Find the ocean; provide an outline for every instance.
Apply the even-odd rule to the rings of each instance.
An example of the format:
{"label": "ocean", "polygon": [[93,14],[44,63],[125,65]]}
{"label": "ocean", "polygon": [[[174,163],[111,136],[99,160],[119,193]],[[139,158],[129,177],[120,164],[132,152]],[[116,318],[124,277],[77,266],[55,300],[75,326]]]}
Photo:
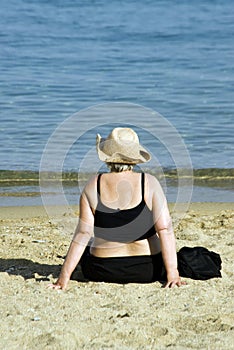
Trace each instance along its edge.
{"label": "ocean", "polygon": [[[97,132],[106,137],[113,126],[132,126],[139,134],[141,143],[151,152],[153,160],[144,169],[160,176],[169,201],[175,201],[178,197],[178,169],[189,169],[189,175],[193,171],[194,183],[185,184],[193,189],[190,201],[233,201],[233,187],[234,172],[233,168],[234,84],[234,48],[233,44],[234,26],[234,1],[202,0],[195,1],[175,0],[143,1],[135,0],[115,1],[95,0],[91,1],[53,0],[1,0],[0,38],[0,106],[1,135],[0,160],[0,205],[41,205],[40,191],[44,191],[38,180],[42,171],[62,172],[69,178],[63,188],[69,203],[77,203],[83,183],[94,173],[103,169],[95,158],[95,139]],[[57,202],[58,189],[52,188],[51,192]],[[77,177],[82,178],[82,185],[77,186]]]}

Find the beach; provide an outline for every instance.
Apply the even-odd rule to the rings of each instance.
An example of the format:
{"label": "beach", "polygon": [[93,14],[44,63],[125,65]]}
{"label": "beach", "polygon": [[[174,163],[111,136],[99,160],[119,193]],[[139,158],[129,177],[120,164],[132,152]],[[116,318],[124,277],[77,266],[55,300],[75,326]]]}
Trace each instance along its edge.
{"label": "beach", "polygon": [[[189,349],[228,350],[233,349],[234,306],[233,253],[234,216],[233,185],[234,178],[233,157],[233,83],[234,79],[233,40],[233,1],[121,1],[101,1],[2,1],[0,28],[1,75],[0,114],[1,126],[0,179],[0,309],[2,322],[0,328],[0,350],[67,350],[92,349],[96,350]],[[55,282],[58,276],[79,218],[79,199],[85,185],[94,174],[107,172],[108,168],[97,158],[95,141],[98,134],[105,138],[113,128],[121,126],[131,127],[138,133],[141,145],[152,155],[150,162],[135,167],[137,172],[149,172],[159,180],[168,201],[173,221],[178,248],[201,246],[220,254],[222,261],[222,277],[204,281],[182,278],[187,284],[180,288],[164,289],[159,282],[148,284],[126,284],[96,283],[84,281],[79,265],[66,291],[48,289],[48,284]]]}
{"label": "beach", "polygon": [[118,284],[86,282],[78,268],[66,291],[56,291],[47,288],[48,284],[56,280],[78,219],[79,208],[73,207],[69,214],[59,210],[53,218],[49,217],[42,206],[0,207],[1,230],[0,261],[0,288],[1,308],[0,349],[119,349],[205,349],[216,350],[233,349],[234,326],[233,303],[234,285],[233,281],[234,261],[233,245],[234,223],[234,203],[205,203],[192,203],[184,217],[179,219],[176,212],[172,214],[177,242],[177,250],[184,246],[202,246],[219,253],[222,259],[222,278],[216,278],[205,281],[194,280],[183,278],[188,284],[180,288],[164,289],[159,282],[148,284]]}

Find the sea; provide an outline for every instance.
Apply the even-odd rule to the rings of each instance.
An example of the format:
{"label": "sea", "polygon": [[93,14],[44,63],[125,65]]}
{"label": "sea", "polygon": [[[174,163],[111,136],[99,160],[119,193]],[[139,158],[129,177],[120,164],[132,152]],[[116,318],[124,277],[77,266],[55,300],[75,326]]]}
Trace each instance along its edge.
{"label": "sea", "polygon": [[[152,155],[151,162],[137,166],[137,171],[149,171],[157,177],[162,184],[169,202],[181,201],[208,202],[233,202],[234,188],[233,136],[234,132],[234,2],[230,0],[198,0],[194,1],[176,0],[111,0],[89,0],[83,1],[63,0],[1,0],[0,33],[0,186],[0,206],[42,205],[44,193],[50,193],[51,204],[58,204],[61,197],[71,204],[77,204],[84,184],[95,173],[107,170],[97,157],[95,149],[96,134],[106,137],[113,127],[130,126],[138,133],[141,143]],[[185,195],[179,196],[181,189]]]}

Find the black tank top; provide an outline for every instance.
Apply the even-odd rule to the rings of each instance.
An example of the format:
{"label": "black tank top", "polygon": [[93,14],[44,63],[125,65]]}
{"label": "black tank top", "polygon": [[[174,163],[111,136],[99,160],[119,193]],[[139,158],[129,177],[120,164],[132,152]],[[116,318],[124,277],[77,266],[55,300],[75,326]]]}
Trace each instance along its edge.
{"label": "black tank top", "polygon": [[145,175],[146,174],[142,173],[141,182],[142,195],[142,199],[140,203],[136,206],[132,208],[122,210],[110,208],[106,206],[101,202],[100,197],[100,184],[101,174],[99,174],[97,181],[98,204],[94,215],[94,236],[100,238],[110,241],[126,243],[145,239],[150,237],[154,235],[155,231],[152,212],[148,207],[145,202],[144,197],[144,185]]}

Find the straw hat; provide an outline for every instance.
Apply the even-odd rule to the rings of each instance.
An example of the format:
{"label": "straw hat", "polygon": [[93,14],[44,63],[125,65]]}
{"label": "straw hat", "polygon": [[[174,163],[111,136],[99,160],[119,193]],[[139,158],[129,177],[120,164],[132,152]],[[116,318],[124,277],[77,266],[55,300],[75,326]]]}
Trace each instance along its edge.
{"label": "straw hat", "polygon": [[151,158],[150,154],[140,145],[138,135],[130,128],[126,128],[116,127],[112,131],[106,139],[102,138],[99,134],[97,134],[96,145],[99,158],[103,161],[107,163],[117,163],[134,164],[148,162]]}

